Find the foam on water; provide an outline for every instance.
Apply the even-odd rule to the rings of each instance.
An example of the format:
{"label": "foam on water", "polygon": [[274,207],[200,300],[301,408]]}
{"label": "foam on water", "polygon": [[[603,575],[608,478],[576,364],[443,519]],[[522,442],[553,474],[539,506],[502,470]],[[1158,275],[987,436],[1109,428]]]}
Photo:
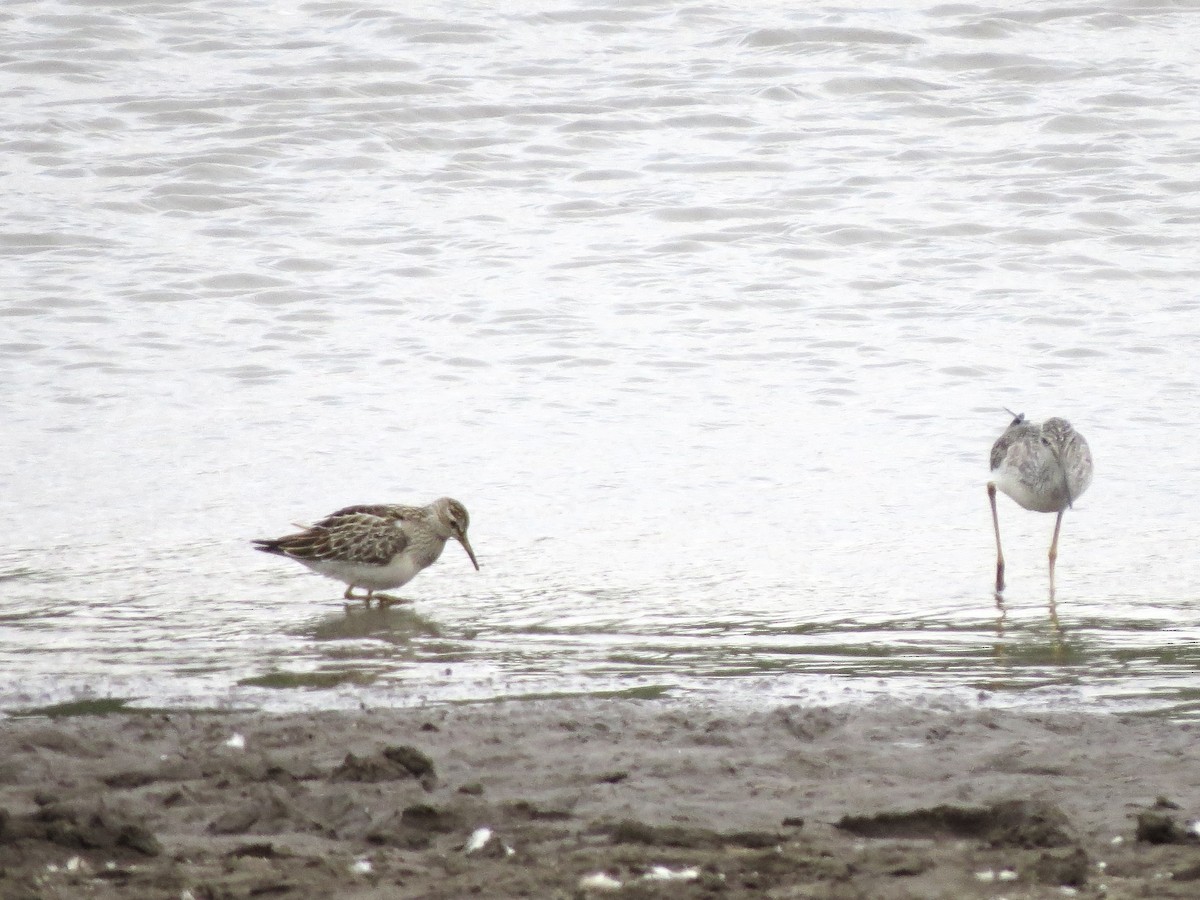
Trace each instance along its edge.
{"label": "foam on water", "polygon": [[[580,1],[500,11],[490,4],[363,5],[336,0],[87,6],[53,0],[0,12],[0,136],[7,216],[0,240],[0,486],[0,597],[0,700],[7,708],[98,693],[190,704],[345,705],[645,687],[756,698],[838,699],[880,693],[1190,711],[1198,663],[1197,370],[1200,127],[1194,113],[1199,70],[1187,8],[1153,3],[789,7]],[[252,552],[247,543],[352,502],[425,501],[444,494],[467,503],[482,572],[451,553],[408,588],[417,610],[345,619],[336,585]],[[984,489],[988,446],[1006,423],[1005,405],[1036,418],[1065,414],[1090,440],[1097,482],[1063,526],[1056,620],[1047,611],[1045,559],[1052,519],[1002,506],[1011,587],[1003,614],[990,595],[993,543]],[[236,683],[273,670],[353,670],[369,682],[301,694]]]}

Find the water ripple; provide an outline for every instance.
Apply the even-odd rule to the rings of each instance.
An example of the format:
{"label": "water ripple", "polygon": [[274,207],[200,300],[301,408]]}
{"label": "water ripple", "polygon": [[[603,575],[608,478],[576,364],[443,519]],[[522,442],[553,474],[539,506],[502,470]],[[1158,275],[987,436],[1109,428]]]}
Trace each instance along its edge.
{"label": "water ripple", "polygon": [[[137,15],[52,0],[5,9],[0,60],[7,227],[0,236],[0,376],[4,384],[0,509],[18,529],[1,556],[0,662],[22,672],[21,694],[59,700],[90,687],[176,703],[264,702],[242,683],[285,657],[302,666],[361,661],[377,677],[373,684],[292,703],[460,699],[573,685],[604,691],[644,679],[700,695],[719,690],[759,699],[851,692],[990,692],[993,702],[1182,709],[1194,674],[1197,488],[1189,466],[1197,434],[1195,244],[1200,129],[1190,103],[1199,77],[1187,9],[1162,3],[1019,7],[959,2],[887,8],[595,2],[555,9],[236,0],[136,4]],[[346,621],[336,586],[249,551],[246,541],[352,502],[431,499],[449,493],[469,504],[481,572],[448,555],[413,584],[412,616]],[[1008,413],[1068,414],[1093,442],[1098,482],[1064,524],[1057,617],[1048,615],[1044,570],[1049,521],[1008,504],[1002,513],[1013,584],[1003,613],[987,590],[992,538],[983,487],[986,450]]]}

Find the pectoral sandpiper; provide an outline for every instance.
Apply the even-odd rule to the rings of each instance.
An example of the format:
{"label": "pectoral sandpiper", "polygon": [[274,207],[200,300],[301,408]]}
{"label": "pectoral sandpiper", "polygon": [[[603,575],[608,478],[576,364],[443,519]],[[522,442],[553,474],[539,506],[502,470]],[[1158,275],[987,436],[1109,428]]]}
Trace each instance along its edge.
{"label": "pectoral sandpiper", "polygon": [[[453,538],[462,544],[476,570],[480,568],[467,537],[469,515],[461,502],[448,498],[441,498],[424,507],[392,505],[357,505],[341,509],[302,531],[276,539],[257,540],[253,542],[258,550],[296,560],[314,571],[347,584],[344,599],[362,599],[369,608],[372,597],[377,598],[380,606],[398,601],[393,597],[375,592],[401,587],[438,559],[448,539]],[[365,588],[365,596],[353,594],[356,587]]]}

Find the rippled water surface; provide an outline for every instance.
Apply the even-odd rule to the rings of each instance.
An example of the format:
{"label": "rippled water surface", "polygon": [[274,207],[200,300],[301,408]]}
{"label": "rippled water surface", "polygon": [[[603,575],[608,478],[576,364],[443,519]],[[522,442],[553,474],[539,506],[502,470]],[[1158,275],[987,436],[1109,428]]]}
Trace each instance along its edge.
{"label": "rippled water surface", "polygon": [[[1200,499],[1195,468],[1200,434],[1200,64],[1197,4],[1147,2],[827,6],[567,0],[518,4],[227,0],[200,2],[11,0],[0,9],[0,405],[0,705],[7,709],[88,697],[135,697],[150,705],[348,706],[582,691],[824,701],[888,695],[1190,713],[1200,708]],[[403,591],[415,605],[346,616],[339,585],[248,546],[351,502],[427,502],[447,494],[470,508],[479,574],[457,546]],[[1096,483],[1064,520],[1056,609],[1049,608],[1045,556],[1054,520],[1001,499],[1010,585],[1002,611],[991,593],[994,546],[985,492],[988,447],[1007,422],[1006,406],[1035,418],[1066,415],[1090,440]]]}

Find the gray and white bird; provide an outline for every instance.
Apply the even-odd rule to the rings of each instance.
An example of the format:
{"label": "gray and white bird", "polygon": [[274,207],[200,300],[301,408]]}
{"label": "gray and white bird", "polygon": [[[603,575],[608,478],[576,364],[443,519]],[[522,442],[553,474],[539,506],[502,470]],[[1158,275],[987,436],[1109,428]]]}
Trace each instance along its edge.
{"label": "gray and white bird", "polygon": [[1093,474],[1093,461],[1087,442],[1064,418],[1053,417],[1042,423],[1027,422],[1023,414],[1014,414],[1014,419],[992,447],[990,458],[991,479],[987,485],[995,533],[997,554],[996,592],[1004,591],[1004,566],[996,502],[996,489],[1004,492],[1025,509],[1041,512],[1057,512],[1057,518],[1049,553],[1050,594],[1053,599],[1058,542],[1063,514],[1089,487]]}
{"label": "gray and white bird", "polygon": [[[257,550],[296,560],[317,573],[347,583],[344,599],[362,599],[368,608],[372,597],[376,597],[380,606],[399,601],[393,597],[375,592],[402,587],[439,558],[448,539],[454,538],[463,546],[476,570],[480,568],[467,536],[469,517],[466,508],[456,500],[443,497],[424,507],[379,504],[350,506],[337,511],[300,532],[275,539],[253,540]],[[366,596],[354,595],[355,587],[365,588]]]}

